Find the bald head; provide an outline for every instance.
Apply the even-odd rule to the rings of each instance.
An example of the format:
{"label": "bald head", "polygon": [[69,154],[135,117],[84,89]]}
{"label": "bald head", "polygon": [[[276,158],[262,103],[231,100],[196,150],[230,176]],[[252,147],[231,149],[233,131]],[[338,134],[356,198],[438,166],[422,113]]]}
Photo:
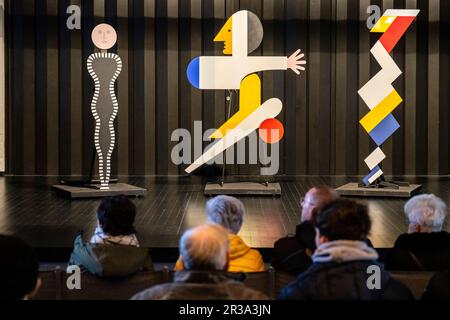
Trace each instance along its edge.
{"label": "bald head", "polygon": [[180,239],[179,250],[186,270],[223,270],[227,267],[229,244],[228,233],[222,226],[215,224],[206,224],[187,230]]}
{"label": "bald head", "polygon": [[318,186],[310,189],[306,194],[301,204],[301,221],[303,222],[312,220],[314,212],[327,205],[338,198],[338,196],[335,190],[326,186]]}

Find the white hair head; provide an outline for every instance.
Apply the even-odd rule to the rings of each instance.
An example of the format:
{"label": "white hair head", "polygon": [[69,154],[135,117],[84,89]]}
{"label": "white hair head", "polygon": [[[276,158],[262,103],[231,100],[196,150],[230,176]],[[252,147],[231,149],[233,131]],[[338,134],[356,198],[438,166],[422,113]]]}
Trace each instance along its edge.
{"label": "white hair head", "polygon": [[206,211],[208,216],[208,220],[213,223],[219,224],[233,234],[237,234],[240,230],[243,223],[244,207],[243,203],[239,200],[230,196],[220,195],[213,198],[207,202],[206,207]]}
{"label": "white hair head", "polygon": [[223,270],[226,268],[228,257],[229,245],[228,232],[220,226],[215,224],[206,224],[187,230],[180,239],[179,247],[180,253],[186,270]]}
{"label": "white hair head", "polygon": [[447,214],[447,208],[445,203],[438,197],[432,194],[422,194],[412,198],[405,204],[404,209],[406,215],[410,225],[419,225],[426,231],[438,232],[441,231]]}

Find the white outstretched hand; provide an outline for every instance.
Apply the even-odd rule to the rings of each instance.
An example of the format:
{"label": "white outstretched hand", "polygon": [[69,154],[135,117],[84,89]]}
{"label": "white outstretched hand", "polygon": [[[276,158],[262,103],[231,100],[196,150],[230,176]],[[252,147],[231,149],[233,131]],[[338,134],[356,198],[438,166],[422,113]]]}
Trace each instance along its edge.
{"label": "white outstretched hand", "polygon": [[297,49],[292,55],[288,57],[287,66],[298,75],[300,74],[300,70],[303,71],[305,70],[305,67],[301,66],[306,64],[306,60],[301,60],[304,56],[300,49]]}

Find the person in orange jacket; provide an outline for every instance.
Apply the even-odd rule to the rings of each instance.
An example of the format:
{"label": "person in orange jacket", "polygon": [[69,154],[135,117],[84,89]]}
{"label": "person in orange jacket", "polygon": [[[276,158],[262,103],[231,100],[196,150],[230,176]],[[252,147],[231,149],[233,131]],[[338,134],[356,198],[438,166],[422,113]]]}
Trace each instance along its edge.
{"label": "person in orange jacket", "polygon": [[[209,222],[218,224],[225,228],[229,232],[228,236],[230,241],[229,246],[229,261],[228,272],[261,272],[265,270],[264,263],[261,254],[256,250],[249,247],[237,233],[239,232],[243,224],[244,206],[241,201],[231,196],[219,195],[208,201],[206,205],[206,210]],[[180,271],[184,269],[182,260],[179,258],[175,266],[175,271]]]}

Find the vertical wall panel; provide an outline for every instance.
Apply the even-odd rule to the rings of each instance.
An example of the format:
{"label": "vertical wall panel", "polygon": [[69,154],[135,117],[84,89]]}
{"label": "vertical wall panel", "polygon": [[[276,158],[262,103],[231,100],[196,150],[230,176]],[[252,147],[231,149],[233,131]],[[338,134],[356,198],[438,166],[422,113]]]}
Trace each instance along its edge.
{"label": "vertical wall panel", "polygon": [[330,174],[330,160],[333,158],[330,151],[331,145],[330,141],[331,137],[331,95],[332,97],[331,72],[332,66],[331,62],[332,42],[332,35],[331,22],[332,18],[331,9],[331,1],[321,1],[320,10],[321,15],[320,20],[320,77],[318,86],[320,87],[319,94],[320,98],[319,125],[320,128],[317,133],[320,147],[320,152],[318,158],[319,167],[318,169],[318,173],[323,174]]}
{"label": "vertical wall panel", "polygon": [[[286,91],[284,105],[286,116],[284,125],[286,130],[286,134],[284,140],[285,146],[295,146],[295,152],[292,152],[289,157],[285,157],[285,174],[306,173],[307,159],[306,144],[307,146],[307,96],[305,95],[308,72],[306,72],[300,77],[290,70],[287,70],[286,79]],[[299,48],[301,48],[303,54],[307,54],[308,32],[298,32],[298,30],[303,30],[307,29],[307,3],[293,0],[286,1],[286,52],[287,56]],[[305,59],[310,59],[306,55]]]}
{"label": "vertical wall panel", "polygon": [[[35,99],[35,138],[37,142],[46,141],[47,139],[47,66],[47,36],[49,33],[46,20],[47,18],[47,1],[35,1],[35,26],[36,34],[35,38],[36,44],[36,50],[35,59],[40,63],[35,63],[35,84],[36,82]],[[32,174],[44,175],[47,174],[47,143],[35,143],[34,147],[35,151],[35,169]]]}
{"label": "vertical wall panel", "polygon": [[[368,40],[367,29],[361,28],[360,25],[359,2],[351,1],[347,3],[347,46],[347,57],[346,62],[347,66],[346,93],[346,102],[345,146],[343,146],[346,157],[345,162],[346,171],[341,174],[354,175],[358,173],[359,164],[359,150],[361,130],[359,124],[359,111],[364,107],[360,105],[362,103],[357,93],[360,87],[368,80],[367,75],[364,75],[364,79],[360,79],[360,72],[366,69],[367,64],[362,64],[360,59],[370,59],[365,50],[361,57],[360,40],[364,43],[364,51]],[[340,83],[340,78],[336,80]],[[366,134],[363,139],[367,139]]]}
{"label": "vertical wall panel", "polygon": [[91,37],[91,33],[96,24],[101,21],[95,21],[95,16],[102,16],[101,10],[104,6],[104,3],[96,3],[94,7],[94,0],[84,0],[82,3],[82,28],[87,31],[82,33],[82,65],[81,63],[82,73],[82,134],[83,142],[82,146],[83,150],[82,159],[82,173],[89,173],[91,168],[92,158],[95,151],[93,134],[95,125],[90,107],[94,91],[94,84],[92,79],[87,70],[86,63],[87,59],[94,51],[94,46]]}
{"label": "vertical wall panel", "polygon": [[117,53],[120,57],[122,61],[122,71],[117,81],[118,85],[118,91],[117,93],[119,106],[119,110],[117,118],[117,136],[118,136],[116,148],[117,152],[118,172],[119,175],[127,175],[129,168],[129,160],[128,129],[129,109],[128,105],[129,87],[129,78],[128,74],[129,64],[128,58],[129,54],[128,33],[128,2],[119,0],[117,3],[117,32],[118,36]]}
{"label": "vertical wall panel", "polygon": [[428,9],[428,1],[422,0],[417,0],[417,6],[422,9],[416,20],[417,39],[416,54],[416,75],[417,79],[416,86],[416,141],[416,156],[416,174],[425,174],[428,170],[428,119],[428,89],[426,84],[428,77],[428,34],[428,18],[429,14]]}
{"label": "vertical wall panel", "polygon": [[450,48],[448,32],[450,25],[450,6],[441,1],[440,3],[439,38],[439,64],[441,72],[439,74],[439,124],[439,174],[448,174],[450,170],[449,152],[450,146],[450,128],[450,113],[449,109],[450,103]]}
{"label": "vertical wall panel", "polygon": [[156,142],[155,135],[155,120],[156,116],[155,111],[155,49],[155,36],[154,32],[155,24],[155,4],[156,0],[145,0],[144,6],[145,28],[144,44],[145,48],[144,51],[145,77],[144,81],[145,87],[144,103],[145,123],[144,143],[145,153],[145,174],[155,174],[155,168],[156,150],[155,146]]}
{"label": "vertical wall panel", "polygon": [[442,124],[439,118],[439,80],[440,76],[439,55],[439,25],[440,11],[439,0],[430,0],[429,3],[428,23],[429,27],[428,32],[428,72],[428,99],[427,103],[428,107],[428,141],[433,143],[429,143],[428,156],[428,167],[427,172],[431,174],[438,174],[439,168],[439,132]]}
{"label": "vertical wall panel", "polygon": [[[168,23],[168,37],[167,70],[168,74],[167,81],[167,106],[168,112],[167,123],[167,132],[165,136],[165,140],[168,146],[167,153],[168,175],[178,175],[178,166],[174,165],[171,160],[171,150],[176,143],[170,142],[171,133],[179,127],[179,101],[178,97],[179,91],[179,77],[178,68],[179,70],[178,55],[179,50],[178,41],[178,0],[168,0],[167,6],[167,13],[169,18]],[[185,75],[181,78],[185,81]]]}
{"label": "vertical wall panel", "polygon": [[318,174],[320,167],[319,168],[320,163],[319,158],[321,153],[320,138],[319,134],[321,126],[321,119],[319,118],[321,106],[322,85],[326,86],[327,85],[320,82],[322,69],[320,64],[321,60],[320,43],[320,33],[321,25],[320,21],[321,9],[321,1],[311,1],[309,9],[310,24],[309,35],[309,52],[314,53],[309,55],[308,64],[309,74],[308,81],[309,109],[309,128],[308,141],[309,145],[308,152],[308,172],[312,174]]}
{"label": "vertical wall panel", "polygon": [[[308,130],[308,124],[307,120],[309,101],[308,95],[306,93],[308,80],[310,73],[308,69],[308,65],[306,65],[307,70],[303,73],[301,77],[296,77],[290,72],[291,81],[295,81],[296,87],[296,95],[295,108],[296,112],[295,131],[296,142],[295,145],[296,155],[295,174],[308,174],[307,163],[307,144],[308,138],[307,134]],[[306,1],[300,2],[290,0],[296,3],[296,7],[294,11],[288,10],[292,15],[291,19],[297,22],[293,26],[297,33],[296,40],[290,44],[293,48],[291,49],[300,48],[305,55],[305,59],[308,60],[310,55],[308,45],[309,41],[308,4]],[[286,108],[292,108],[288,102],[286,96]],[[293,52],[288,50],[287,55]],[[303,32],[298,32],[298,30],[303,30]],[[287,142],[286,146],[290,146]]]}
{"label": "vertical wall panel", "polygon": [[336,4],[336,35],[335,78],[340,80],[335,83],[335,124],[334,137],[333,141],[335,146],[334,150],[335,154],[335,174],[345,174],[346,171],[345,166],[347,154],[346,134],[347,112],[346,114],[347,102],[347,94],[346,87],[348,82],[347,63],[348,56],[347,49],[347,35],[348,31],[347,27],[348,23],[347,9],[347,1],[343,0],[338,0]]}
{"label": "vertical wall panel", "polygon": [[71,141],[72,143],[71,134],[71,89],[71,63],[70,59],[71,53],[71,32],[66,25],[66,10],[71,1],[63,0],[58,2],[58,12],[59,52],[59,69],[58,67],[59,75],[58,79],[59,81],[59,133],[59,174],[64,175],[68,175],[72,173],[71,168]]}
{"label": "vertical wall panel", "polygon": [[129,149],[129,174],[134,175],[141,175],[145,174],[145,107],[145,74],[144,76],[145,69],[144,65],[145,59],[144,51],[145,47],[145,42],[144,38],[145,32],[144,0],[137,0],[132,2],[132,6],[129,7],[129,15],[134,18],[129,20],[130,24],[129,35],[129,39],[131,39],[130,48],[130,59],[128,71],[130,81],[129,84],[129,137],[128,141]]}
{"label": "vertical wall panel", "polygon": [[47,164],[46,168],[47,174],[54,175],[58,175],[59,171],[59,111],[59,104],[58,102],[59,92],[58,88],[59,80],[58,58],[59,49],[58,38],[58,5],[57,0],[47,0],[47,17],[46,21],[48,33],[47,36],[47,61],[52,63],[47,63],[47,84],[46,88],[47,100],[47,127],[47,140],[40,140],[42,145],[43,144],[47,146]]}
{"label": "vertical wall panel", "polygon": [[168,174],[168,162],[171,158],[168,158],[169,151],[168,144],[168,139],[167,135],[168,131],[168,76],[168,22],[167,1],[156,1],[156,23],[155,27],[156,43],[156,63],[158,67],[155,71],[156,77],[156,111],[157,115],[156,120],[156,148],[157,146],[156,152],[158,156],[156,170],[158,174],[164,175]]}
{"label": "vertical wall panel", "polygon": [[[405,36],[405,56],[405,69],[404,73],[405,79],[405,96],[404,100],[405,116],[404,120],[405,140],[404,139],[405,147],[405,167],[405,174],[414,174],[416,170],[416,159],[415,154],[416,142],[416,83],[417,79],[416,74],[416,61],[417,25],[415,22],[410,28]],[[406,0],[406,8],[417,8],[417,0]]]}
{"label": "vertical wall panel", "polygon": [[[70,104],[71,108],[70,110],[71,132],[70,130],[71,148],[70,156],[71,162],[71,169],[70,173],[79,176],[82,172],[82,100],[81,89],[82,81],[81,81],[84,64],[82,60],[81,43],[81,30],[74,30],[72,31],[68,31],[71,45],[70,50],[70,74],[69,74],[71,83],[70,92]],[[81,7],[81,0],[76,1],[71,1],[71,4],[77,5]]]}
{"label": "vertical wall panel", "polygon": [[[384,10],[390,8],[419,8],[421,12],[394,50],[392,56],[403,72],[393,84],[402,97],[404,102],[393,112],[402,127],[382,146],[388,158],[383,162],[384,172],[395,174],[448,174],[450,170],[449,159],[449,52],[448,35],[450,2],[433,0],[306,0],[205,0],[201,1],[179,0],[99,0],[8,0],[6,4],[7,103],[6,144],[7,174],[68,175],[88,174],[93,152],[93,122],[90,107],[94,86],[85,66],[87,56],[96,51],[90,38],[92,29],[97,23],[110,23],[117,29],[118,42],[109,52],[117,52],[123,62],[123,70],[116,84],[119,103],[119,112],[116,123],[117,137],[112,169],[113,175],[171,175],[184,174],[184,166],[172,165],[170,157],[174,142],[170,141],[171,132],[178,128],[185,128],[201,140],[201,132],[194,133],[194,121],[202,121],[203,130],[219,126],[226,118],[226,90],[204,91],[193,88],[186,79],[186,68],[191,59],[200,55],[222,55],[223,45],[212,40],[229,16],[240,9],[252,10],[262,19],[265,39],[253,55],[289,55],[297,48],[301,48],[307,59],[307,71],[296,77],[291,70],[261,72],[263,101],[276,96],[284,103],[282,113],[277,117],[285,125],[285,136],[280,145],[280,174],[365,175],[368,170],[363,160],[376,147],[358,121],[369,111],[356,92],[380,69],[369,50],[381,34],[371,34],[366,25],[368,5],[378,5]],[[82,10],[81,30],[68,30],[66,8],[72,4],[80,5]],[[259,165],[228,165],[228,174],[259,174]],[[192,148],[191,160],[200,155],[201,150]],[[235,102],[232,114],[239,109]]]}
{"label": "vertical wall panel", "polygon": [[[17,174],[23,174],[24,154],[23,150],[24,140],[23,128],[24,94],[23,72],[24,66],[24,42],[23,0],[9,2],[11,18],[8,21],[11,27],[8,31],[9,37],[5,38],[10,41],[11,52],[9,52],[11,59],[9,59],[11,65],[14,72],[9,72],[9,83],[11,96],[8,102],[10,109],[8,113],[8,141],[9,153],[5,156],[8,163],[7,172],[13,172]],[[10,158],[8,154],[15,155]]]}
{"label": "vertical wall panel", "polygon": [[3,66],[0,69],[0,173],[5,173],[5,158],[6,142],[5,144],[6,120],[5,116],[6,114],[6,103],[6,84],[5,59],[6,55],[5,44],[5,0],[0,0],[0,64]]}
{"label": "vertical wall panel", "polygon": [[35,116],[36,118],[35,92],[36,86],[35,71],[35,17],[34,13],[35,9],[35,0],[23,0],[23,6],[25,19],[24,24],[24,68],[23,72],[24,94],[23,100],[24,104],[23,108],[24,134],[24,149],[23,153],[24,157],[24,164],[23,173],[27,175],[34,174],[35,170]]}

